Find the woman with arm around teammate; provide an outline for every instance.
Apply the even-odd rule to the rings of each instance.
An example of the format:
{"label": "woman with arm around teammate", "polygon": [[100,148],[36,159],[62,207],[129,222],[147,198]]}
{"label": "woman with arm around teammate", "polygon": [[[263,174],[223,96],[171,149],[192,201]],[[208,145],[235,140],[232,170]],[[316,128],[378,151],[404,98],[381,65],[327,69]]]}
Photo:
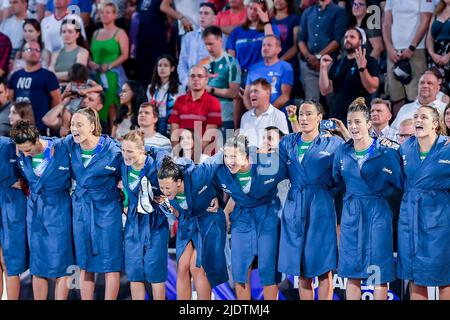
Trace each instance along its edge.
{"label": "woman with arm around teammate", "polygon": [[4,137],[0,137],[0,169],[0,257],[1,261],[0,268],[0,298],[3,294],[3,271],[5,273],[7,296],[7,300],[18,300],[20,295],[20,275],[28,269],[26,239],[26,198],[24,193],[19,186],[21,177],[17,163],[16,146],[10,138]]}
{"label": "woman with arm around teammate", "polygon": [[212,202],[217,195],[216,189],[212,187],[211,180],[214,170],[214,165],[204,164],[197,166],[190,159],[182,158],[177,160],[178,164],[166,156],[158,173],[159,187],[168,199],[173,210],[179,213],[178,218],[179,223],[176,242],[177,270],[177,300],[191,299],[191,275],[192,275],[199,300],[210,300],[212,288],[228,280],[227,266],[224,253],[226,236],[226,228],[225,217],[222,209],[216,209]]}
{"label": "woman with arm around teammate", "polygon": [[153,300],[165,300],[165,283],[168,274],[167,257],[168,251],[169,231],[167,219],[163,211],[153,200],[155,195],[160,195],[157,177],[157,168],[158,162],[145,152],[144,132],[133,130],[123,136],[122,145],[123,164],[121,169],[123,186],[128,195],[128,209],[124,235],[125,253],[125,271],[131,286],[132,300],[145,300],[146,292],[144,282],[151,283]]}
{"label": "woman with arm around teammate", "polygon": [[11,129],[11,138],[15,143],[19,152],[18,162],[21,170],[28,183],[30,192],[27,201],[27,227],[28,241],[30,252],[30,272],[33,277],[33,293],[35,301],[48,299],[48,278],[56,278],[55,295],[55,300],[65,300],[68,296],[68,288],[67,283],[68,267],[74,265],[71,216],[71,199],[69,193],[71,183],[70,160],[66,147],[60,139],[39,136],[39,132],[35,126],[26,121],[20,120]]}
{"label": "woman with arm around teammate", "polygon": [[318,103],[306,101],[299,108],[298,122],[301,132],[288,135],[282,139],[279,149],[282,164],[286,166],[289,173],[291,185],[281,219],[280,252],[278,270],[286,274],[300,276],[299,285],[300,300],[314,300],[312,281],[317,276],[319,280],[318,299],[332,299],[332,292],[331,271],[337,268],[337,251],[336,216],[331,187],[333,158],[336,150],[344,141],[336,136],[325,136],[319,132],[319,125],[323,115],[322,106]]}
{"label": "woman with arm around teammate", "polygon": [[117,142],[108,136],[100,134],[102,130],[98,114],[94,109],[84,108],[75,112],[71,120],[71,134],[64,139],[71,156],[71,166],[76,183],[76,187],[72,197],[73,213],[73,228],[75,247],[76,264],[81,268],[80,283],[81,299],[86,300],[94,300],[94,273],[105,273],[105,300],[117,300],[120,283],[120,272],[124,267],[123,252],[122,210],[121,198],[117,186],[121,176],[122,155]]}
{"label": "woman with arm around teammate", "polygon": [[443,128],[438,110],[429,106],[422,106],[416,111],[414,118],[415,134],[403,143],[399,150],[406,178],[405,183],[405,189],[401,204],[398,228],[398,248],[399,258],[397,268],[397,276],[402,279],[410,281],[410,296],[412,300],[428,299],[427,286],[439,286],[439,300],[450,300],[450,174],[450,145],[446,145],[447,137],[441,135]]}
{"label": "woman with arm around teammate", "polygon": [[371,137],[369,133],[370,125],[370,114],[363,98],[357,98],[349,107],[347,121],[351,139],[339,148],[335,154],[333,166],[333,175],[336,181],[343,181],[346,189],[342,214],[339,245],[339,251],[338,272],[339,276],[348,278],[346,293],[347,300],[361,300],[361,280],[367,280],[369,285],[374,286],[374,300],[387,300],[387,283],[395,280],[393,249],[392,211],[387,200],[389,189],[393,187],[403,189],[403,175],[398,154],[395,149],[380,145],[379,141]]}

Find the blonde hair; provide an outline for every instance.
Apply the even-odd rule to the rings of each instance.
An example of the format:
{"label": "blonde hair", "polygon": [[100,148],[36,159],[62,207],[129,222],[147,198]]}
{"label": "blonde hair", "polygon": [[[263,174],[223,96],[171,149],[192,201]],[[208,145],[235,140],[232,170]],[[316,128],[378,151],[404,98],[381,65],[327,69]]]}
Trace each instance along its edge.
{"label": "blonde hair", "polygon": [[113,8],[115,13],[117,14],[119,10],[118,6],[115,1],[109,0],[104,0],[100,2],[99,6],[99,10],[103,10],[106,6],[109,6]]}
{"label": "blonde hair", "polygon": [[80,114],[85,116],[91,124],[94,124],[94,131],[91,133],[95,136],[100,136],[102,132],[102,128],[100,122],[99,116],[97,111],[91,108],[87,107],[88,108],[83,108],[76,111],[74,114]]}
{"label": "blonde hair", "polygon": [[132,130],[130,131],[122,137],[123,141],[129,141],[134,143],[140,148],[145,151],[145,136],[143,131],[139,130]]}
{"label": "blonde hair", "polygon": [[436,133],[439,135],[446,135],[446,131],[445,128],[446,128],[442,121],[443,117],[441,115],[440,111],[436,108],[432,106],[428,105],[422,105],[418,110],[422,108],[423,108],[427,109],[431,111],[432,119],[433,122],[437,122],[438,124],[436,129]]}

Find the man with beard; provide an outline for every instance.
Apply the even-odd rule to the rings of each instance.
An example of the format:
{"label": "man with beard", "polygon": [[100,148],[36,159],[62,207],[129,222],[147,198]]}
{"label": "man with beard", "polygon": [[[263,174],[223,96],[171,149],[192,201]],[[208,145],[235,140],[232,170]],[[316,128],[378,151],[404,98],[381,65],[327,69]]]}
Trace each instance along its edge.
{"label": "man with beard", "polygon": [[358,97],[364,97],[369,104],[371,95],[378,90],[380,72],[376,60],[370,56],[366,56],[366,50],[364,46],[366,42],[365,32],[361,29],[352,27],[346,31],[344,39],[344,48],[346,53],[341,58],[334,62],[332,58],[328,55],[324,55],[321,59],[320,68],[319,84],[321,94],[325,96],[334,93],[329,112],[330,117],[337,118],[346,123],[347,110],[352,101]]}

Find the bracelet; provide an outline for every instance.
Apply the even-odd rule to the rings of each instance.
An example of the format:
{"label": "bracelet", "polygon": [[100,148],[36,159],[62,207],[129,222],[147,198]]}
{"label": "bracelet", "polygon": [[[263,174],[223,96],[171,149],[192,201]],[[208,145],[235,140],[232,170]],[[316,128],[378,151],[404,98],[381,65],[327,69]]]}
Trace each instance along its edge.
{"label": "bracelet", "polygon": [[292,116],[288,116],[288,120],[291,122],[293,122],[297,121],[297,116],[293,115]]}
{"label": "bracelet", "polygon": [[357,70],[360,72],[361,72],[365,71],[367,67],[362,67]]}
{"label": "bracelet", "polygon": [[269,19],[268,21],[264,22],[263,21],[263,26],[264,26],[271,23]]}

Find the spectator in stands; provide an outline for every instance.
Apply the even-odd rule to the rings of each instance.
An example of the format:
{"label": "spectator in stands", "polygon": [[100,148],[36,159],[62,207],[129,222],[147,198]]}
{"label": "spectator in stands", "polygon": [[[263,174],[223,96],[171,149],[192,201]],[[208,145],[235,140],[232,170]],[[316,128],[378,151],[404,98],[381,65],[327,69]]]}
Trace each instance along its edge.
{"label": "spectator in stands", "polygon": [[146,146],[153,146],[165,149],[170,152],[172,151],[171,141],[160,133],[156,131],[156,125],[159,119],[158,108],[154,102],[142,103],[139,109],[138,120],[137,118],[139,128],[144,132]]}
{"label": "spectator in stands", "polygon": [[187,33],[187,32],[195,30],[199,28],[199,17],[198,12],[200,1],[198,0],[162,0],[160,10],[168,16],[175,20],[178,20],[178,25],[179,35],[181,36]]}
{"label": "spectator in stands", "polygon": [[277,26],[280,33],[281,46],[280,59],[289,62],[294,69],[298,67],[297,51],[298,52],[297,42],[300,22],[301,20],[300,16],[296,15],[294,7],[295,5],[295,0],[274,0],[274,13],[273,24]]}
{"label": "spectator in stands", "polygon": [[450,1],[446,0],[440,0],[435,12],[433,19],[432,19],[426,40],[426,45],[428,52],[433,64],[437,67],[444,76],[445,81],[444,82],[443,90],[446,94],[450,94],[450,20]]}
{"label": "spectator in stands", "polygon": [[10,59],[12,51],[12,47],[10,39],[4,34],[0,32],[0,77],[4,77],[8,76]]}
{"label": "spectator in stands", "polygon": [[9,132],[11,128],[10,122],[8,117],[9,117],[11,107],[11,103],[9,95],[9,92],[6,81],[5,82],[4,78],[0,78],[0,136],[9,136]]}
{"label": "spectator in stands", "polygon": [[189,71],[192,66],[196,65],[203,59],[207,58],[209,55],[202,38],[202,32],[207,28],[213,25],[216,17],[217,12],[213,4],[204,2],[200,5],[199,14],[199,18],[200,28],[190,32],[183,36],[181,42],[181,48],[178,66],[177,70],[183,90],[185,89],[188,83],[188,79]]}
{"label": "spectator in stands", "polygon": [[229,9],[218,13],[215,23],[216,26],[220,27],[221,31],[228,36],[232,31],[235,28],[245,22],[247,15],[246,9],[244,5],[244,0],[229,0]]}
{"label": "spectator in stands", "polygon": [[249,144],[258,147],[262,145],[266,127],[275,126],[285,134],[289,132],[286,118],[284,114],[270,103],[271,92],[272,88],[269,82],[265,78],[260,78],[253,82],[250,87],[249,93],[251,109],[244,114],[241,121],[241,132],[239,133],[246,135],[249,139]]}
{"label": "spectator in stands", "polygon": [[61,95],[57,78],[53,73],[41,67],[40,59],[41,45],[35,41],[31,41],[25,44],[22,54],[26,64],[24,68],[12,74],[8,84],[11,99],[17,101],[24,100],[28,100],[32,103],[35,116],[36,125],[42,134],[46,134],[46,128],[41,119],[49,109],[60,103],[61,99]]}
{"label": "spectator in stands", "polygon": [[398,132],[396,134],[396,140],[399,144],[403,144],[403,142],[407,140],[409,137],[413,136],[415,132],[414,119],[410,118],[406,118],[408,119],[405,119],[400,123]]}
{"label": "spectator in stands", "polygon": [[81,28],[81,34],[85,40],[86,39],[86,35],[83,22],[80,16],[76,14],[69,14],[68,6],[69,0],[54,0],[54,13],[46,17],[41,21],[42,37],[45,49],[52,53],[62,49],[64,45],[62,37],[60,32],[63,19],[74,19]]}
{"label": "spectator in stands", "polygon": [[[24,41],[22,47],[29,41],[36,41],[40,43],[42,48],[41,53],[41,64],[43,68],[47,69],[50,64],[51,58],[51,53],[43,47],[41,36],[41,26],[39,22],[35,19],[25,19],[22,27],[23,29],[23,35]],[[21,69],[25,67],[25,62],[22,57],[22,50],[20,50],[15,54],[13,66],[13,72]]]}
{"label": "spectator in stands", "polygon": [[[90,0],[69,0],[68,6],[74,6],[78,7],[79,11],[79,12],[76,13],[82,18],[83,24],[85,28],[88,28],[90,23],[90,16],[92,9],[92,1]],[[47,2],[46,8],[46,15],[48,15],[53,14],[55,10],[54,1],[55,0],[39,0],[37,1]]]}
{"label": "spectator in stands", "polygon": [[30,102],[26,101],[21,101],[17,102],[17,101],[11,105],[10,112],[8,117],[10,126],[14,126],[14,124],[20,120],[25,120],[29,122],[30,124],[34,125],[35,123],[33,108]]}
{"label": "spectator in stands", "polygon": [[115,138],[120,140],[123,136],[131,130],[135,129],[138,125],[137,121],[139,109],[141,105],[145,100],[145,94],[144,87],[138,82],[133,80],[129,80],[122,85],[122,89],[120,93],[120,108],[118,112],[117,118],[114,125],[112,129],[111,137]]}
{"label": "spectator in stands", "polygon": [[91,45],[92,60],[89,64],[90,68],[96,71],[97,75],[97,82],[102,84],[105,90],[105,106],[99,113],[100,119],[104,121],[108,119],[108,128],[112,128],[115,120],[117,111],[116,109],[119,105],[119,101],[118,92],[122,84],[125,82],[126,78],[122,65],[129,58],[129,40],[126,32],[122,29],[117,27],[115,24],[118,8],[115,2],[109,1],[102,2],[100,14],[103,27],[94,33]]}
{"label": "spectator in stands", "polygon": [[370,118],[372,125],[370,131],[370,135],[375,138],[387,138],[391,140],[396,140],[395,131],[389,127],[389,123],[392,117],[391,102],[387,100],[377,98],[371,101]]}
{"label": "spectator in stands", "polygon": [[159,119],[156,125],[157,127],[157,131],[165,136],[170,137],[170,126],[168,122],[171,112],[177,98],[183,91],[179,83],[178,75],[176,70],[174,57],[167,55],[163,55],[157,59],[157,63],[153,71],[152,81],[147,90],[147,96],[148,100],[155,104],[158,110]]}
{"label": "spectator in stands", "polygon": [[85,48],[86,46],[84,38],[80,35],[80,26],[75,23],[72,20],[64,19],[61,26],[61,35],[65,46],[60,50],[52,54],[51,62],[49,70],[54,72],[61,85],[69,81],[69,71],[74,64],[77,63],[87,66],[89,57],[89,51]]}
{"label": "spectator in stands", "polygon": [[[420,76],[426,70],[425,45],[425,41],[424,37],[427,31],[434,7],[432,1],[428,0],[413,0],[397,1],[387,0],[383,20],[383,36],[388,56],[387,63],[387,75],[388,93],[391,101],[393,102],[393,111],[394,117],[398,112],[399,108],[407,101],[414,101],[417,93],[417,89]],[[404,80],[404,84],[395,78],[393,70],[396,63],[402,60],[408,60],[411,67],[411,81]]]}
{"label": "spectator in stands", "polygon": [[446,106],[437,96],[439,92],[440,88],[440,84],[439,79],[434,73],[426,72],[420,77],[418,88],[418,94],[417,99],[413,102],[402,106],[395,119],[391,126],[393,129],[398,131],[400,123],[405,119],[409,118],[413,118],[414,114],[418,108],[424,105],[428,105],[437,108],[442,114]]}
{"label": "spectator in stands", "polygon": [[223,49],[223,41],[221,29],[215,26],[210,26],[203,31],[203,38],[206,48],[209,53],[209,57],[204,62],[208,71],[208,82],[207,91],[212,95],[218,98],[221,104],[222,120],[222,129],[232,129],[237,128],[238,121],[237,116],[241,112],[234,113],[233,99],[238,96],[241,79],[241,71],[237,60]]}
{"label": "spectator in stands", "polygon": [[448,136],[450,136],[450,104],[449,104],[445,107],[443,115],[443,122],[445,125],[445,129],[447,137]]}
{"label": "spectator in stands", "polygon": [[[300,68],[301,81],[304,89],[306,100],[312,100],[319,101],[320,95],[319,84],[320,56],[328,55],[334,59],[338,56],[339,43],[345,33],[347,21],[345,10],[341,8],[330,0],[319,0],[319,2],[305,10],[302,16],[301,20],[298,43],[301,55]],[[346,109],[342,113],[346,115]],[[349,99],[351,103],[354,99]]]}
{"label": "spectator in stands", "polygon": [[[366,47],[367,51],[367,55],[371,56],[376,59],[380,58],[381,53],[384,51],[384,44],[383,40],[382,35],[381,25],[377,25],[376,23],[371,23],[368,26],[368,20],[371,16],[368,12],[368,8],[370,4],[370,0],[353,0],[352,2],[348,1],[352,6],[352,14],[349,20],[349,27],[358,27],[364,30],[366,34],[367,38],[367,43]],[[381,22],[381,16],[379,20]]]}
{"label": "spectator in stands", "polygon": [[138,2],[137,11],[137,17],[133,17],[139,20],[137,24],[134,20],[133,22],[138,25],[136,37],[136,62],[138,66],[137,75],[140,82],[146,87],[151,81],[152,75],[157,59],[162,55],[170,53],[168,42],[168,27],[169,23],[164,13],[160,9],[161,0],[142,0]]}
{"label": "spectator in stands", "polygon": [[203,153],[202,152],[201,143],[202,141],[201,137],[195,136],[193,129],[183,129],[180,134],[180,147],[179,154],[173,155],[176,157],[184,157],[192,160],[197,164],[203,163],[209,156]]}
{"label": "spectator in stands", "polygon": [[[366,101],[371,101],[370,97],[378,90],[380,71],[376,61],[372,56],[367,56],[365,47],[366,41],[366,37],[364,31],[358,28],[349,28],[345,34],[344,47],[346,54],[334,62],[330,55],[324,55],[321,59],[319,87],[321,94],[325,96],[334,93],[330,110],[330,117],[336,118],[346,123],[347,113],[348,108],[354,99],[358,97],[364,97]],[[331,69],[329,67],[332,62]]]}
{"label": "spectator in stands", "polygon": [[215,97],[209,94],[206,90],[208,79],[207,70],[202,66],[195,66],[190,69],[189,91],[184,95],[178,97],[173,108],[169,121],[171,125],[171,140],[174,147],[178,144],[179,138],[181,133],[179,129],[193,129],[196,135],[202,137],[202,152],[210,155],[212,149],[215,149],[215,140],[210,146],[211,136],[217,134],[215,129],[220,128],[222,124],[220,104],[219,100]]}
{"label": "spectator in stands", "polygon": [[292,66],[287,62],[279,59],[279,55],[282,49],[280,39],[272,35],[264,37],[262,48],[262,56],[264,60],[255,64],[250,67],[247,78],[244,96],[244,100],[245,106],[249,109],[251,104],[250,101],[250,88],[252,83],[259,78],[265,78],[271,85],[271,91],[270,102],[275,108],[280,109],[284,107],[289,102],[292,88],[294,83],[294,76]]}
{"label": "spectator in stands", "polygon": [[28,0],[9,0],[12,12],[12,16],[2,21],[0,25],[0,31],[8,36],[11,42],[13,50],[13,57],[18,50],[19,50],[21,46],[23,41],[23,37],[22,26],[24,21],[27,17]]}

